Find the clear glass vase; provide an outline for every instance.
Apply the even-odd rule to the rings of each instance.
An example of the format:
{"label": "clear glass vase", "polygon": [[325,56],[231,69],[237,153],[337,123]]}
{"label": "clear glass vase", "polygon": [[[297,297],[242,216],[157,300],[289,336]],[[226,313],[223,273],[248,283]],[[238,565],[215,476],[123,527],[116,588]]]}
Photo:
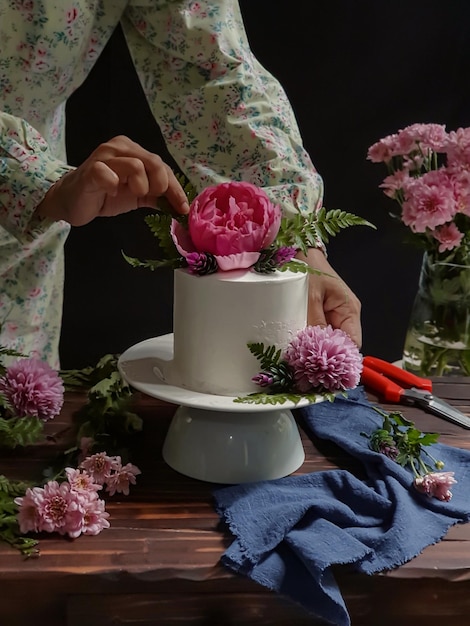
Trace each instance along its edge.
{"label": "clear glass vase", "polygon": [[412,309],[403,351],[403,368],[422,376],[470,375],[470,258],[469,265],[439,262],[434,261],[426,252],[423,258],[418,290]]}

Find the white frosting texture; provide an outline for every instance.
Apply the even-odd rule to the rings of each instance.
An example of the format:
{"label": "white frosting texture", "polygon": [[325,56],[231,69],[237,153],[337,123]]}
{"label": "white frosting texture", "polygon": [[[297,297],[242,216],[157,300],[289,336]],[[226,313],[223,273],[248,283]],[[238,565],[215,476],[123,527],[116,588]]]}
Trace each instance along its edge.
{"label": "white frosting texture", "polygon": [[285,348],[296,332],[307,325],[308,274],[277,271],[271,274],[260,274],[250,270],[238,270],[201,276],[192,275],[185,269],[176,269],[174,276],[174,357],[171,376],[173,382],[191,390],[216,395],[237,396],[261,390],[250,379],[260,371],[260,363],[247,347],[248,343],[262,342],[265,346],[275,345],[281,349]]}

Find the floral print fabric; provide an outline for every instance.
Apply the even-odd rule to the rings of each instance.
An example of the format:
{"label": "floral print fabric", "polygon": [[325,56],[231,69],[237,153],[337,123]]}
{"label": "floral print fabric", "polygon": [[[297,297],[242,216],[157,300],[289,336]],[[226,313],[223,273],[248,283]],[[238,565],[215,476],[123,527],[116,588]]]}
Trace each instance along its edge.
{"label": "floral print fabric", "polygon": [[33,212],[51,185],[67,171],[64,136],[66,100],[86,78],[117,25],[121,23],[131,55],[151,109],[173,157],[197,188],[227,180],[244,180],[260,185],[285,212],[316,210],[322,201],[322,182],[303,147],[294,114],[279,83],[257,62],[249,46],[236,0],[70,0],[3,0],[0,7],[0,321],[3,325],[0,341],[30,354],[37,354],[57,366],[62,303],[63,247],[69,228],[65,223],[38,223]]}

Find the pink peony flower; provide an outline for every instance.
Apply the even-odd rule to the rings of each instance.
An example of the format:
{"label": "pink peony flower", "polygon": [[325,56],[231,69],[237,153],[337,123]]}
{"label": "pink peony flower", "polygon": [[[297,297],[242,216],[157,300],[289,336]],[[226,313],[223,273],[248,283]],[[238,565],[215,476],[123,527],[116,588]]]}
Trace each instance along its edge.
{"label": "pink peony flower", "polygon": [[452,220],[458,209],[455,187],[452,178],[444,168],[428,172],[419,178],[410,178],[404,187],[405,198],[402,208],[402,219],[405,225],[409,226],[414,232],[424,232],[428,229],[432,230]]}
{"label": "pink peony flower", "polygon": [[62,408],[64,388],[61,378],[47,363],[36,359],[19,359],[6,369],[6,373],[0,379],[0,391],[5,397],[17,417],[23,417],[28,416],[37,417],[45,421],[52,418],[58,414]]}
{"label": "pink peony flower", "polygon": [[450,489],[451,485],[458,483],[454,478],[454,472],[434,472],[421,477],[415,478],[414,483],[415,488],[420,492],[443,501],[449,501],[452,496]]}
{"label": "pink peony flower", "polygon": [[192,252],[210,253],[215,257],[219,268],[223,271],[248,268],[255,264],[262,249],[269,247],[276,237],[281,222],[281,209],[272,203],[264,190],[250,183],[244,182],[228,182],[208,187],[194,199],[191,205],[188,221],[188,231],[176,220],[172,221],[171,234],[179,252],[185,257]]}
{"label": "pink peony flower", "polygon": [[329,391],[335,391],[348,389],[356,387],[359,382],[362,369],[362,357],[357,346],[345,332],[339,329],[333,329],[329,324],[327,327],[309,326],[298,332],[297,336],[291,341],[284,355],[284,359],[293,370],[296,387],[300,393],[311,392],[318,388],[323,388]]}

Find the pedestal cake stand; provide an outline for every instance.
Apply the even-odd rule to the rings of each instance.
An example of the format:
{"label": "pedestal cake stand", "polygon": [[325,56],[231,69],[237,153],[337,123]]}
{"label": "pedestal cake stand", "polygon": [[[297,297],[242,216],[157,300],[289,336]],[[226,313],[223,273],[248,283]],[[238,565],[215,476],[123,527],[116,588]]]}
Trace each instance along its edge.
{"label": "pedestal cake stand", "polygon": [[190,477],[210,482],[229,484],[281,478],[294,472],[302,465],[305,455],[299,432],[291,410],[312,403],[304,398],[297,404],[286,402],[278,408],[270,405],[236,403],[234,397],[212,395],[193,391],[170,384],[163,379],[161,363],[173,361],[173,333],[145,340],[131,347],[120,356],[118,363],[119,371],[128,384],[147,395],[179,405],[171,422],[162,450],[164,460],[175,470]]}

